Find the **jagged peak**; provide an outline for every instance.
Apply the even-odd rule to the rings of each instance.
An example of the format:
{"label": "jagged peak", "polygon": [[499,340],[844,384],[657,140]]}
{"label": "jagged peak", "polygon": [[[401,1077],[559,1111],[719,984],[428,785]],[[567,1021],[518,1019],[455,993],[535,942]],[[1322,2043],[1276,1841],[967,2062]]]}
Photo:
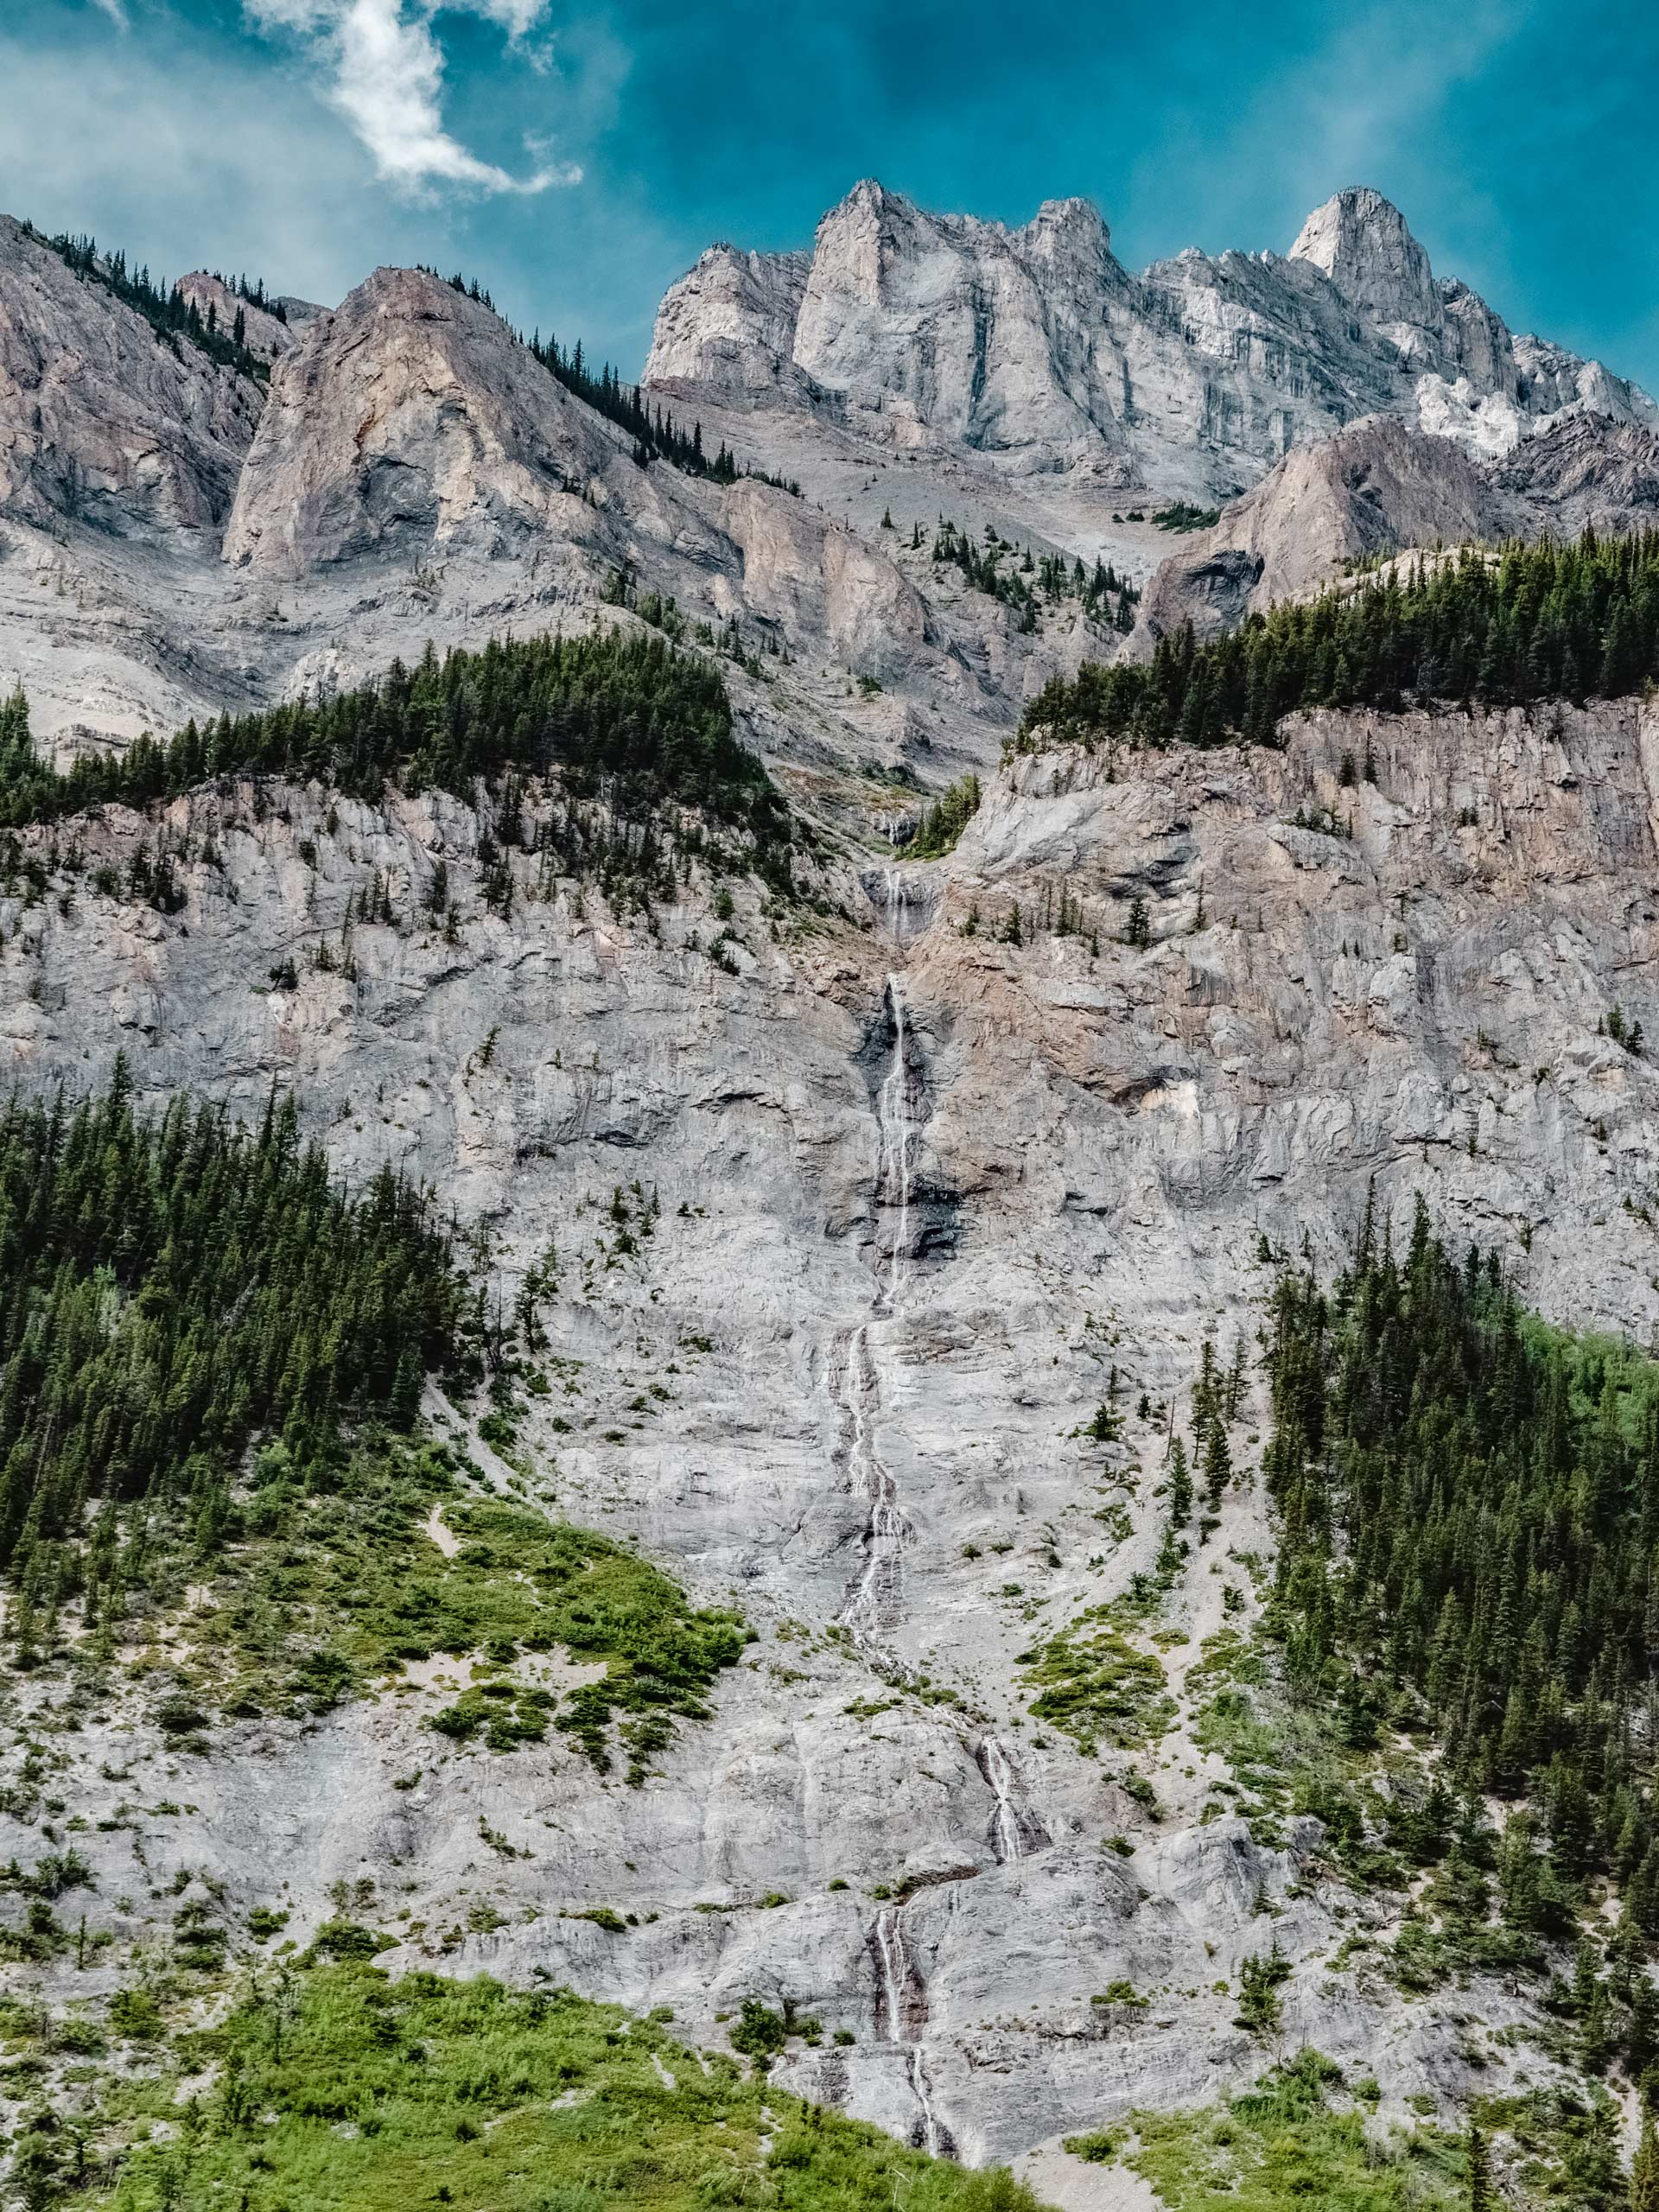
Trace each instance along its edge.
{"label": "jagged peak", "polygon": [[867,213],[880,215],[895,214],[912,216],[919,213],[917,204],[906,195],[889,189],[874,176],[859,179],[837,203],[824,214],[818,228],[822,229],[849,215]]}
{"label": "jagged peak", "polygon": [[1422,321],[1430,317],[1439,302],[1428,257],[1396,207],[1372,188],[1354,186],[1337,193],[1308,215],[1287,257],[1319,269],[1348,301],[1382,320]]}
{"label": "jagged peak", "polygon": [[1399,207],[1371,187],[1348,187],[1332,195],[1309,213],[1291,248],[1289,257],[1313,260],[1331,273],[1327,257],[1332,242],[1344,236],[1398,238],[1421,251]]}
{"label": "jagged peak", "polygon": [[1077,243],[1090,251],[1109,251],[1111,230],[1102,210],[1092,199],[1079,194],[1045,200],[1024,230],[1026,237],[1042,243],[1059,238]]}

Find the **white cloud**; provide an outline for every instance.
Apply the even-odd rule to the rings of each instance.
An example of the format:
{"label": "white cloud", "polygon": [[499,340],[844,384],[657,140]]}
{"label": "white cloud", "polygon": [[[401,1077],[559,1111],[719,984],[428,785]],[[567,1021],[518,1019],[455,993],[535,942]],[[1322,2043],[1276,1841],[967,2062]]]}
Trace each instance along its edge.
{"label": "white cloud", "polygon": [[[259,29],[292,31],[308,42],[329,76],[328,99],[343,114],[372,156],[380,178],[405,190],[418,192],[443,182],[493,193],[536,194],[553,186],[580,182],[580,168],[542,160],[527,175],[518,176],[473,154],[443,128],[442,108],[443,57],[432,27],[438,0],[244,0],[245,12]],[[545,15],[547,0],[448,0],[452,11],[470,13],[500,27],[515,43],[525,38]]]}
{"label": "white cloud", "polygon": [[124,33],[130,29],[130,22],[123,0],[93,0],[93,3]]}

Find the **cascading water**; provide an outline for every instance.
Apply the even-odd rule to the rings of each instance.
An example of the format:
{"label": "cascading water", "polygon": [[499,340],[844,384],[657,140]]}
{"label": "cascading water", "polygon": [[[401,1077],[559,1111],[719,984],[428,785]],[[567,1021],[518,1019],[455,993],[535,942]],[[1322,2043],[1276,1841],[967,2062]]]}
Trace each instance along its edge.
{"label": "cascading water", "polygon": [[838,1617],[867,1656],[874,1656],[881,1630],[896,1618],[902,1588],[902,1552],[912,1529],[899,1503],[895,1479],[875,1448],[872,1416],[878,1395],[868,1325],[861,1325],[847,1339],[836,1396],[850,1424],[849,1471],[853,1485],[868,1501],[868,1515],[863,1541],[863,1563]]}
{"label": "cascading water", "polygon": [[912,1112],[903,985],[900,977],[890,973],[886,979],[886,993],[894,1032],[892,1064],[878,1094],[879,1150],[875,1187],[878,1203],[897,1210],[897,1220],[893,1226],[885,1298],[889,1309],[896,1301],[909,1262],[912,1154],[917,1128]]}
{"label": "cascading water", "polygon": [[920,2036],[926,2021],[926,1997],[910,1948],[902,1903],[883,1906],[872,1933],[872,1945],[878,1967],[877,2037],[903,2050],[908,2079],[919,2109],[919,2145],[933,2156],[954,2156],[955,2142],[935,2113]]}
{"label": "cascading water", "polygon": [[[904,1555],[916,1532],[899,1501],[896,1479],[877,1448],[876,1430],[881,1400],[875,1350],[882,1323],[895,1316],[912,1271],[912,1200],[922,1095],[919,1067],[912,1068],[912,1045],[902,977],[888,974],[884,992],[892,1038],[890,1062],[874,1097],[878,1135],[874,1182],[877,1284],[870,1317],[842,1339],[831,1369],[833,1393],[845,1419],[849,1483],[867,1504],[862,1562],[838,1617],[863,1653],[889,1681],[904,1675],[905,1669],[881,1647],[881,1637],[902,1617]],[[932,2155],[955,2156],[955,2140],[935,2111],[924,2042],[928,2014],[926,1991],[912,1952],[901,1902],[882,1906],[868,1940],[876,1973],[876,2039],[900,2053],[918,2116],[915,2139]],[[1051,1840],[1025,1803],[1022,1781],[1007,1745],[988,1736],[977,1746],[976,1762],[996,1801],[989,1839],[999,1863],[1016,1861]],[[910,893],[895,870],[886,876],[880,899],[891,936],[904,942]]]}
{"label": "cascading water", "polygon": [[977,1764],[997,1800],[990,1829],[990,1842],[1001,1864],[1023,1859],[1032,1849],[1044,1847],[1051,1840],[1045,1827],[1023,1803],[1023,1785],[1007,1747],[996,1737],[986,1737],[981,1740],[976,1755]]}

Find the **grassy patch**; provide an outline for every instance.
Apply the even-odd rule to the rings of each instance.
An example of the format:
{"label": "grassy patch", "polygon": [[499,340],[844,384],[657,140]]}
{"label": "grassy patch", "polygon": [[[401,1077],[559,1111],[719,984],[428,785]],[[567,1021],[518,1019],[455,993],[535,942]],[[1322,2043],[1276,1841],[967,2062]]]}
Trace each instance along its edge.
{"label": "grassy patch", "polygon": [[[416,1660],[480,1653],[497,1674],[467,1691],[437,1718],[440,1732],[500,1750],[541,1737],[550,1719],[603,1770],[610,1765],[610,1725],[619,1720],[631,1781],[670,1739],[674,1717],[702,1718],[714,1677],[739,1656],[748,1631],[734,1613],[694,1610],[679,1587],[649,1562],[607,1538],[521,1507],[461,1493],[449,1451],[383,1436],[360,1442],[336,1490],[319,1496],[292,1484],[280,1448],[261,1456],[262,1481],[245,1511],[251,1538],[227,1550],[188,1626],[193,1656],[177,1679],[236,1714],[323,1707]],[[604,1673],[556,1700],[516,1681],[508,1670],[521,1654],[558,1650]],[[461,1548],[446,1559],[423,1525],[435,1503]]]}
{"label": "grassy patch", "polygon": [[1274,2069],[1249,2091],[1203,2110],[1135,2115],[1140,2144],[1126,2160],[1176,2212],[1281,2212],[1294,2202],[1331,2209],[1333,2212],[1449,2212],[1462,2204],[1462,2152],[1457,2142],[1433,2131],[1395,2132],[1382,2138],[1367,2132],[1364,2113],[1340,2096],[1340,2070],[1315,2052],[1303,2051],[1292,2064]]}
{"label": "grassy patch", "polygon": [[1580,2094],[1563,2088],[1541,2088],[1529,2093],[1479,2101],[1472,2116],[1492,2136],[1507,2135],[1512,2146],[1510,2167],[1527,2192],[1529,2201],[1540,2206],[1583,2208],[1583,2212],[1620,2212],[1630,2199],[1620,2164],[1618,2113],[1610,2095],[1598,2086]]}
{"label": "grassy patch", "polygon": [[[181,2036],[160,2065],[143,2078],[104,2080],[100,2135],[109,2157],[85,2201],[135,2211],[252,2203],[306,2212],[400,2212],[409,2204],[489,2207],[491,2212],[594,2212],[620,2205],[677,2212],[738,2204],[825,2212],[901,2202],[912,2212],[1039,2212],[1036,2199],[1002,2172],[970,2173],[905,2148],[887,2136],[785,2096],[721,2053],[701,2056],[671,2039],[660,2024],[580,1999],[568,1992],[515,1993],[485,1978],[461,1983],[421,1973],[395,1981],[356,1961],[266,1980],[212,2031]],[[39,2162],[69,2180],[73,2145],[63,2129],[35,2134]],[[187,2080],[196,2094],[175,2101]]]}
{"label": "grassy patch", "polygon": [[1175,1707],[1166,1691],[1164,1668],[1157,1656],[1133,1646],[1107,1606],[1084,1614],[1066,1630],[1022,1656],[1025,1684],[1037,1692],[1028,1709],[1033,1718],[1063,1730],[1090,1755],[1102,1741],[1118,1749],[1134,1749],[1156,1740],[1173,1718]]}

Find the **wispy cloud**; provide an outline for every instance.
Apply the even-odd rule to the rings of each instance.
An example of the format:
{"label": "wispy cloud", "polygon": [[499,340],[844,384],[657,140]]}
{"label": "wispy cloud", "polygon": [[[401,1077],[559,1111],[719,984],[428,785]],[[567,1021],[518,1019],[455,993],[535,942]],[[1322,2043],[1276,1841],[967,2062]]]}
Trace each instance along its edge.
{"label": "wispy cloud", "polygon": [[[262,31],[287,30],[302,38],[328,77],[328,99],[346,118],[372,158],[380,178],[407,192],[427,192],[444,183],[485,192],[529,194],[582,181],[579,166],[548,161],[539,143],[530,149],[536,165],[522,176],[476,156],[444,129],[442,116],[443,56],[433,28],[438,0],[244,0],[245,14]],[[544,17],[548,0],[449,0],[451,12],[470,13],[499,27],[516,45],[524,41]]]}
{"label": "wispy cloud", "polygon": [[123,0],[93,0],[93,4],[112,22],[118,29],[124,32],[130,30],[130,22]]}

